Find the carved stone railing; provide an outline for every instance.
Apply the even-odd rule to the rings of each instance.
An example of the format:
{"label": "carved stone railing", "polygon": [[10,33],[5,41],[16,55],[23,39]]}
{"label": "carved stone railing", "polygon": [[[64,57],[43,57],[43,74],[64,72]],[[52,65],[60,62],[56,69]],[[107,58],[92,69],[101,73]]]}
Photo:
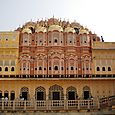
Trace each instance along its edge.
{"label": "carved stone railing", "polygon": [[105,74],[101,75],[97,74],[84,74],[80,75],[76,74],[66,75],[62,74],[64,75],[42,75],[44,74],[40,75],[41,74],[37,75],[38,74],[34,75],[27,74],[23,74],[21,75],[0,75],[0,79],[3,78],[20,78],[24,79],[25,77],[25,79],[30,78],[45,79],[53,78],[54,79],[58,78],[59,79],[79,79],[83,78],[81,79],[85,78],[86,80],[86,78],[91,79],[104,79],[102,78],[106,79],[104,78],[109,79],[115,79],[115,74]]}
{"label": "carved stone railing", "polygon": [[70,111],[73,110],[90,110],[88,111],[93,110],[97,110],[109,107],[113,107],[111,106],[115,105],[115,96],[110,96],[112,97],[103,98],[99,100],[100,99],[82,100],[44,100],[40,101],[34,100],[16,100],[12,101],[8,100],[0,100],[0,111],[45,111],[66,110],[64,111],[68,110]]}

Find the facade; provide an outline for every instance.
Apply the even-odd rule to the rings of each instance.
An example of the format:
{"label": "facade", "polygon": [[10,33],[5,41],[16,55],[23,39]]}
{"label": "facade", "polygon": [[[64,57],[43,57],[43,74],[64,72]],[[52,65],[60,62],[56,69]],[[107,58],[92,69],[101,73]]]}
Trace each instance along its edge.
{"label": "facade", "polygon": [[32,99],[38,101],[53,101],[74,100],[72,101],[81,100],[99,99],[103,98],[113,96],[115,95],[115,42],[105,42],[86,28],[76,22],[72,22],[72,23],[64,21],[59,20],[54,18],[49,19],[44,21],[43,20],[35,22],[29,22],[20,27],[13,32],[0,32],[0,99],[8,97],[8,100],[17,100],[22,99],[27,101]]}

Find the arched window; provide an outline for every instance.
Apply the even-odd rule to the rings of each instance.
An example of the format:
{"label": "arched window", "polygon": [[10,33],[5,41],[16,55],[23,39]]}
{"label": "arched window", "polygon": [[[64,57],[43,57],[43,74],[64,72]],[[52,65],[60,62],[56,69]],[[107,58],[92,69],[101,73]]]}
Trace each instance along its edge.
{"label": "arched window", "polygon": [[105,71],[105,67],[102,67],[102,71]]}
{"label": "arched window", "polygon": [[49,99],[52,100],[63,100],[64,96],[63,92],[63,88],[61,86],[57,85],[54,85],[50,87],[49,90]]}
{"label": "arched window", "polygon": [[0,71],[2,71],[2,67],[0,67]]}
{"label": "arched window", "polygon": [[46,93],[45,88],[40,86],[41,87],[37,87],[35,90],[35,99],[38,100],[45,100],[46,96]]}
{"label": "arched window", "polygon": [[0,101],[2,98],[2,91],[0,89]]}
{"label": "arched window", "polygon": [[97,67],[97,71],[100,71],[100,69],[101,68]]}
{"label": "arched window", "polygon": [[11,71],[14,71],[14,67],[13,68],[12,66]]}
{"label": "arched window", "polygon": [[54,42],[57,43],[57,39],[55,39]]}
{"label": "arched window", "polygon": [[49,67],[49,70],[51,70],[51,67]]}
{"label": "arched window", "polygon": [[23,89],[22,87],[20,91],[21,95],[20,93],[20,98],[25,99],[23,100],[27,100],[29,97],[29,89],[27,87],[23,87]]}
{"label": "arched window", "polygon": [[15,99],[15,92],[13,91],[11,91],[10,95],[10,99],[13,100]]}
{"label": "arched window", "polygon": [[111,71],[111,67],[108,67],[108,71]]}
{"label": "arched window", "polygon": [[54,69],[57,70],[58,70],[58,66],[55,66]]}
{"label": "arched window", "polygon": [[88,99],[91,98],[91,92],[89,87],[88,86],[84,86],[86,87],[83,87],[83,97],[84,99]]}
{"label": "arched window", "polygon": [[78,99],[77,91],[75,87],[71,86],[66,89],[67,99],[70,100],[76,100],[77,97]]}
{"label": "arched window", "polygon": [[71,66],[71,70],[74,70],[73,66],[72,68]]}
{"label": "arched window", "polygon": [[5,67],[5,71],[8,71],[8,67]]}
{"label": "arched window", "polygon": [[39,70],[42,70],[42,67],[39,67]]}
{"label": "arched window", "polygon": [[4,98],[9,98],[9,93],[10,92],[6,91],[4,93]]}

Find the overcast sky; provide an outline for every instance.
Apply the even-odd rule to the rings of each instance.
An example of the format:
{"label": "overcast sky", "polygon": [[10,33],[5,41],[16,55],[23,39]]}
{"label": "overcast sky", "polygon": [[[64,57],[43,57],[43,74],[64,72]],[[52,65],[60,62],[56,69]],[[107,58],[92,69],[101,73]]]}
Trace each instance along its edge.
{"label": "overcast sky", "polygon": [[14,30],[18,27],[23,25],[26,22],[31,21],[29,20],[37,21],[37,19],[45,19],[53,17],[53,14],[55,18],[59,18],[67,20],[72,21],[76,20],[77,22],[86,27],[94,33],[94,32],[99,36],[103,36],[104,40],[108,42],[114,41],[115,43],[115,0],[0,0],[0,31],[5,31]]}

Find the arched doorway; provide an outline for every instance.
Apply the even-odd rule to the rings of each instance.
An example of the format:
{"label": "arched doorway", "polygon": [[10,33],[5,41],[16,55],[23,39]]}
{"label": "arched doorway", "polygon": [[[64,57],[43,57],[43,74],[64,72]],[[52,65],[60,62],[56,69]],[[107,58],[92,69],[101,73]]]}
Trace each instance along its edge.
{"label": "arched doorway", "polygon": [[4,93],[4,98],[9,98],[9,93],[10,92],[6,91]]}
{"label": "arched doorway", "polygon": [[29,94],[29,89],[27,87],[23,87],[22,89],[21,87],[21,93],[20,98],[26,100],[28,100]]}
{"label": "arched doorway", "polygon": [[71,86],[66,89],[67,99],[70,100],[76,100],[78,97],[76,88],[72,86]]}
{"label": "arched doorway", "polygon": [[87,86],[86,85],[83,89],[83,98],[85,99],[89,99],[91,96],[90,88]]}
{"label": "arched doorway", "polygon": [[2,91],[0,89],[0,101],[2,98]]}
{"label": "arched doorway", "polygon": [[14,100],[15,98],[15,92],[13,91],[11,91],[10,96],[10,100]]}
{"label": "arched doorway", "polygon": [[35,90],[35,99],[38,100],[45,100],[46,96],[46,93],[45,88],[40,86],[41,87],[37,87]]}
{"label": "arched doorway", "polygon": [[50,87],[49,90],[49,99],[52,100],[63,100],[64,96],[63,92],[63,88],[61,86],[57,85],[54,85]]}

